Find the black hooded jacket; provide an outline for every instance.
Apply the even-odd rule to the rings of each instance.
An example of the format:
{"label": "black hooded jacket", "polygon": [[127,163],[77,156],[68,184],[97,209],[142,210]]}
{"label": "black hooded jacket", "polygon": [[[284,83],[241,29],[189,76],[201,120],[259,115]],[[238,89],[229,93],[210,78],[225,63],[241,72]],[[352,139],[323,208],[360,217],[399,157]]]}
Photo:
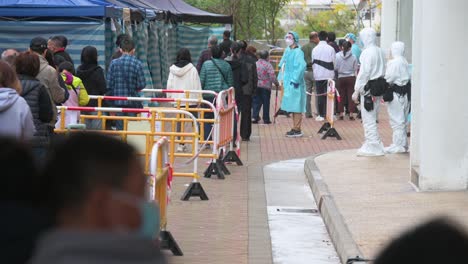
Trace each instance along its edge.
{"label": "black hooded jacket", "polygon": [[[105,76],[103,70],[100,66],[92,64],[83,64],[78,67],[76,74],[82,81],[89,95],[103,95],[107,92]],[[97,107],[97,100],[90,100],[87,106],[93,107]]]}
{"label": "black hooded jacket", "polygon": [[22,91],[21,96],[25,99],[29,106],[33,117],[34,124],[36,128],[36,132],[33,139],[32,145],[35,147],[46,147],[49,145],[51,132],[50,123],[53,118],[53,108],[52,101],[50,97],[49,93],[45,87],[40,81],[33,77],[24,75],[18,75],[22,86]]}

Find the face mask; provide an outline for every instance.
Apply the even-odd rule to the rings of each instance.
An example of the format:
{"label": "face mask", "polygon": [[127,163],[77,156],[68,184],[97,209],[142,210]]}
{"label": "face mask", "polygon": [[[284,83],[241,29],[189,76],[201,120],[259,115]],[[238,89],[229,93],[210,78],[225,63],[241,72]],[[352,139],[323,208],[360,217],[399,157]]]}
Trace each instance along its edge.
{"label": "face mask", "polygon": [[284,40],[286,41],[285,42],[287,46],[290,46],[294,44],[294,41],[292,39],[288,38]]}
{"label": "face mask", "polygon": [[151,239],[155,239],[158,237],[160,229],[160,214],[159,209],[153,201],[147,201],[130,194],[124,193],[120,191],[115,195],[119,200],[135,205],[139,209],[141,221],[140,226],[135,232],[142,237]]}

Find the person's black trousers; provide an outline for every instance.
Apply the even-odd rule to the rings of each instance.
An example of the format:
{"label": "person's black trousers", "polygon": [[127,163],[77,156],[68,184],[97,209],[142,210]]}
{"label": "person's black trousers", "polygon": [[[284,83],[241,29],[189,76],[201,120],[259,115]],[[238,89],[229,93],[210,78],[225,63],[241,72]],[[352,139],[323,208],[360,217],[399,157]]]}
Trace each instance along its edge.
{"label": "person's black trousers", "polygon": [[237,101],[238,107],[239,107],[240,119],[240,133],[242,140],[250,140],[250,137],[252,129],[252,95],[239,95],[239,101]]}
{"label": "person's black trousers", "polygon": [[316,92],[318,99],[317,99],[319,116],[324,117],[325,117],[326,113],[326,100],[327,98],[325,93],[327,92],[327,87],[328,81],[326,80],[322,80],[320,81],[316,81]]}

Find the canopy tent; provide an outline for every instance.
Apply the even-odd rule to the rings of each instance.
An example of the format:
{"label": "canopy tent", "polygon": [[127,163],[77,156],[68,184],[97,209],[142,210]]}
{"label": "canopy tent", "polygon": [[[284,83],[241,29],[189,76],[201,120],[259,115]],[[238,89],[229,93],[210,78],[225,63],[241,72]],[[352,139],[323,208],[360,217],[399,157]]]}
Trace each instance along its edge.
{"label": "canopy tent", "polygon": [[114,6],[103,0],[0,0],[0,17],[121,17],[122,11]]}
{"label": "canopy tent", "polygon": [[[177,49],[184,47],[191,49],[193,63],[195,63],[199,54],[206,46],[208,37],[213,34],[220,35],[224,29],[207,27],[195,29],[176,22],[231,23],[233,17],[214,14],[199,10],[188,5],[182,1],[170,0],[0,0],[0,50],[11,48],[16,48],[21,51],[27,49],[32,38],[39,36],[46,38],[56,35],[64,35],[70,40],[67,49],[76,65],[80,64],[81,49],[90,44],[97,48],[99,56],[99,64],[104,67],[108,64],[110,58],[115,49],[115,37],[121,33],[128,33],[134,38],[136,45],[136,55],[143,63],[148,88],[165,88],[167,79],[169,68],[175,61]],[[165,21],[155,19],[157,15],[163,15]],[[139,14],[141,18],[135,19],[135,14]]]}
{"label": "canopy tent", "polygon": [[210,23],[228,24],[232,24],[233,20],[232,16],[211,13],[206,11],[201,10],[190,5],[186,3],[182,0],[117,0],[123,2],[145,9],[152,9],[158,14],[165,14],[165,19],[176,22]]}

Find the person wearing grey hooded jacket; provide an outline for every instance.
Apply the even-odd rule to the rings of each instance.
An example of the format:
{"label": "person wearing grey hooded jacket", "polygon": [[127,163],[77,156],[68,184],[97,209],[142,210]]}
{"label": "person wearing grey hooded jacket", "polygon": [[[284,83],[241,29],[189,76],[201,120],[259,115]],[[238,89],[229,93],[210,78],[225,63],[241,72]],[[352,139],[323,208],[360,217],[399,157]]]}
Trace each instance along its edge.
{"label": "person wearing grey hooded jacket", "polygon": [[356,79],[355,75],[357,71],[358,67],[357,60],[351,51],[352,43],[345,41],[342,46],[343,50],[336,54],[335,66],[335,70],[338,74],[338,81],[337,86],[341,99],[338,103],[338,113],[340,116],[340,120],[344,120],[344,106],[345,100],[347,103],[347,109],[349,112],[349,119],[354,120],[353,112],[354,113],[356,112],[356,108],[355,104],[352,99],[352,95],[354,91],[354,87]]}
{"label": "person wearing grey hooded jacket", "polygon": [[27,103],[14,89],[10,88],[0,88],[0,134],[9,136],[13,136],[21,140],[28,140],[32,139],[35,132],[35,126],[34,128],[33,118],[29,107]]}
{"label": "person wearing grey hooded jacket", "polygon": [[21,140],[31,140],[35,132],[35,127],[33,121],[33,117],[29,106],[25,100],[17,93],[21,93],[21,85],[15,73],[8,63],[1,61],[0,62],[0,135],[11,136]]}

